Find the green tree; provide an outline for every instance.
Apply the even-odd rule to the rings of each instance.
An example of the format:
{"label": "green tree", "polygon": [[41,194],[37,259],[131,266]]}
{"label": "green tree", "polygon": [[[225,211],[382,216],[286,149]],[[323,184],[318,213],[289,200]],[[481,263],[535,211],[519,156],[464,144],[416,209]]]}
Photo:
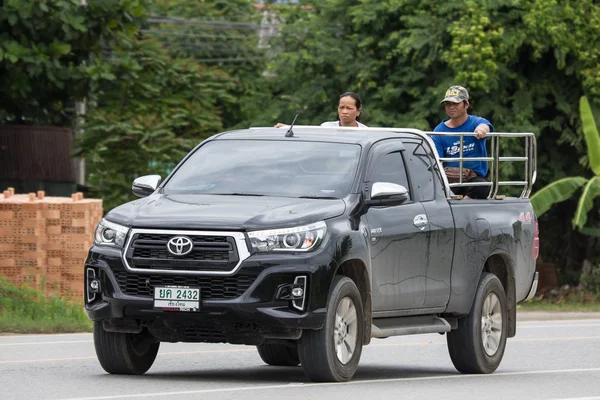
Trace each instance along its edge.
{"label": "green tree", "polygon": [[578,205],[572,220],[573,227],[577,228],[584,233],[600,236],[600,229],[588,228],[585,227],[588,217],[589,211],[593,208],[595,199],[600,196],[600,136],[588,101],[586,97],[582,97],[580,101],[580,109],[583,131],[587,147],[587,151],[589,166],[595,176],[588,179],[580,176],[563,178],[547,185],[538,191],[531,197],[531,201],[538,216],[540,216],[550,209],[554,204],[564,201],[572,197],[576,191],[583,186],[583,190],[579,198]]}
{"label": "green tree", "polygon": [[268,31],[275,26],[266,19],[266,8],[257,6],[254,0],[209,0],[201,2],[191,2],[187,0],[156,0],[151,7],[152,17],[148,20],[147,29],[142,30],[145,36],[158,38],[165,48],[178,57],[188,57],[203,65],[220,70],[230,75],[235,84],[229,89],[234,101],[217,105],[223,111],[224,128],[248,124],[261,109],[261,101],[270,98],[264,85],[263,73],[266,68],[267,43],[264,39]]}
{"label": "green tree", "polygon": [[[471,96],[471,112],[491,119],[497,131],[534,132],[538,139],[538,175],[534,190],[563,177],[584,175],[587,168],[577,161],[583,149],[578,112],[579,98],[587,92],[591,102],[600,98],[600,42],[596,39],[600,26],[600,5],[595,1],[559,2],[555,0],[520,1],[516,0],[467,0],[460,2],[441,2],[434,0],[330,0],[302,2],[310,7],[288,7],[283,15],[286,22],[275,45],[280,51],[269,62],[271,100],[255,120],[256,124],[270,125],[275,121],[291,121],[296,113],[301,113],[297,123],[314,124],[335,118],[337,96],[348,89],[358,92],[364,100],[364,122],[371,126],[413,127],[430,130],[446,116],[439,102],[448,86],[460,83],[469,89]],[[580,241],[569,225],[563,226],[563,215],[574,212],[577,203],[566,201],[542,216],[542,256],[570,268],[579,268],[589,242]],[[521,179],[522,164],[505,162],[500,172],[503,179]],[[514,141],[503,141],[502,155],[520,155],[521,144]],[[557,243],[571,243],[567,250]]]}
{"label": "green tree", "polygon": [[154,173],[164,176],[190,150],[204,138],[222,130],[223,120],[217,105],[234,101],[228,92],[233,84],[231,78],[221,71],[205,67],[189,59],[172,57],[157,40],[123,37],[112,52],[110,60],[91,66],[88,71],[94,80],[94,86],[91,111],[87,114],[80,143],[89,171],[89,184],[97,195],[103,198],[105,211],[135,198],[131,193],[131,183],[137,176]]}
{"label": "green tree", "polygon": [[0,94],[0,119],[18,123],[28,122],[41,124],[70,125],[74,114],[73,107],[74,101],[86,97],[91,88],[90,77],[87,72],[87,65],[91,57],[102,54],[103,47],[109,46],[119,32],[131,32],[136,29],[136,20],[144,11],[140,0],[111,0],[89,1],[83,7],[78,0],[4,0],[1,5],[0,20]]}

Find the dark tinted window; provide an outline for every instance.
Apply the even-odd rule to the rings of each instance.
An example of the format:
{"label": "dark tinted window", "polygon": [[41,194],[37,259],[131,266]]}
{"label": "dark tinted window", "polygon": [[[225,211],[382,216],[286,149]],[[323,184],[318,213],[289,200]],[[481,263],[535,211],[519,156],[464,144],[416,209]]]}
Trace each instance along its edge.
{"label": "dark tinted window", "polygon": [[353,144],[328,143],[318,142],[238,140],[218,140],[207,143],[196,151],[175,173],[164,188],[164,193],[241,194],[247,194],[292,197],[313,197],[342,198],[348,194],[356,174],[361,147]]}
{"label": "dark tinted window", "polygon": [[410,191],[410,187],[408,181],[401,152],[396,152],[390,153],[382,157],[376,162],[371,181],[371,185],[375,182],[386,182],[398,184],[403,186]]}
{"label": "dark tinted window", "polygon": [[423,141],[403,141],[406,149],[404,153],[405,160],[409,171],[413,186],[413,190],[416,191],[416,196],[419,201],[430,201],[434,199],[434,179],[432,163],[433,163],[433,156],[431,152],[427,152],[426,148],[423,144]]}

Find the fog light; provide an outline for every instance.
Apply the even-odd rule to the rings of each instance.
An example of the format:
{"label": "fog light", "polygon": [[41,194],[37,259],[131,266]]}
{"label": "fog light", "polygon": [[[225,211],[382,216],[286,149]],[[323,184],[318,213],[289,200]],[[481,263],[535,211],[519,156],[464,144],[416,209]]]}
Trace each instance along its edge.
{"label": "fog light", "polygon": [[100,284],[99,280],[95,279],[92,279],[90,282],[90,291],[93,293],[98,293],[100,288]]}
{"label": "fog light", "polygon": [[303,311],[305,307],[307,276],[297,276],[294,281],[294,285],[291,292],[293,297],[292,302],[292,306],[298,310]]}

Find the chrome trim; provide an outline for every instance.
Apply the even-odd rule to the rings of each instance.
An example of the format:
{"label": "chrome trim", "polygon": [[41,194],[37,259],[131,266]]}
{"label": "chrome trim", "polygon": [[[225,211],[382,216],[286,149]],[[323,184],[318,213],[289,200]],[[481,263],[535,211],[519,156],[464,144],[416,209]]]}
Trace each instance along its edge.
{"label": "chrome trim", "polygon": [[[86,267],[86,298],[88,303],[89,303],[93,302],[96,298],[96,293],[91,293],[90,293],[90,289],[89,285],[91,280],[96,278],[95,270],[94,269],[90,267]],[[91,294],[94,296],[89,295]]]}
{"label": "chrome trim", "polygon": [[425,229],[428,224],[428,220],[426,215],[424,214],[419,214],[414,217],[413,221],[413,225],[422,231]]}
{"label": "chrome trim", "polygon": [[371,199],[377,199],[378,197],[393,196],[395,195],[408,196],[408,190],[402,185],[397,184],[388,182],[375,182],[372,187],[371,194]]}
{"label": "chrome trim", "polygon": [[[192,252],[194,248],[193,241],[186,236],[175,236],[167,241],[167,249],[172,255],[179,256],[183,256],[188,254]],[[184,252],[183,250],[185,246],[189,246],[188,250]]]}
{"label": "chrome trim", "polygon": [[[133,273],[139,273],[154,274],[158,273],[172,275],[212,275],[227,276],[235,274],[239,269],[243,261],[250,257],[251,254],[248,249],[245,235],[240,232],[203,231],[181,230],[148,229],[131,229],[125,245],[122,252],[122,260],[126,270]],[[235,239],[239,260],[237,265],[230,271],[204,271],[200,270],[196,271],[182,270],[149,269],[143,268],[133,268],[127,263],[126,255],[131,243],[133,236],[138,233],[181,235],[216,236],[225,237],[232,237]]]}
{"label": "chrome trim", "polygon": [[[424,131],[412,128],[368,127],[358,129],[362,131],[379,131],[397,133],[409,133],[414,134],[425,140],[429,145],[437,163],[439,171],[443,171],[443,161],[447,158],[440,158],[430,136],[460,136],[460,158],[452,158],[452,162],[459,162],[459,168],[462,172],[463,162],[480,159],[490,161],[489,172],[492,181],[488,199],[496,198],[499,186],[512,185],[512,181],[499,182],[499,162],[524,162],[525,183],[520,198],[529,198],[533,185],[536,181],[537,175],[537,144],[535,134],[531,132],[490,132],[485,136],[490,139],[491,157],[463,158],[463,142],[465,136],[475,136],[475,132],[442,132]],[[524,151],[524,156],[500,156],[499,137],[525,138]],[[450,186],[445,173],[440,173],[444,186],[447,198],[452,200],[451,187],[461,186],[474,186],[462,181],[462,173],[459,178],[459,183]],[[293,129],[315,129],[328,130],[335,129],[341,131],[356,131],[356,127],[338,127],[334,128],[311,125],[295,125]],[[265,127],[251,127],[250,130],[265,129],[274,129],[266,125]]]}
{"label": "chrome trim", "polygon": [[296,303],[297,299],[293,299],[292,302],[292,306],[297,309],[301,311],[305,310],[304,309],[306,297],[307,289],[307,277],[303,275],[301,276],[297,276],[294,280],[294,286],[299,284],[299,280],[303,280],[302,286],[303,288],[303,292],[302,301],[300,306],[296,305]]}
{"label": "chrome trim", "polygon": [[539,279],[539,273],[537,270],[534,274],[534,276],[532,284],[529,292],[527,296],[524,300],[524,301],[528,301],[534,297],[537,290]]}
{"label": "chrome trim", "polygon": [[147,175],[136,178],[133,182],[132,185],[132,191],[136,196],[141,197],[145,197],[145,195],[139,192],[146,190],[149,190],[150,192],[154,192],[160,184],[162,179],[160,175]]}

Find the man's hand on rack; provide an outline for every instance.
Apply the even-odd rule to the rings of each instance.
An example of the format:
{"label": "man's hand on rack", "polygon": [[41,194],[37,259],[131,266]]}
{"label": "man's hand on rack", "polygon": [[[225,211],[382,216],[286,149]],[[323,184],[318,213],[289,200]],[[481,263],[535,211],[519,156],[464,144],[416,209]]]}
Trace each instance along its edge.
{"label": "man's hand on rack", "polygon": [[481,124],[477,126],[474,131],[476,133],[476,137],[477,139],[481,139],[485,137],[490,130],[490,127],[486,124]]}

